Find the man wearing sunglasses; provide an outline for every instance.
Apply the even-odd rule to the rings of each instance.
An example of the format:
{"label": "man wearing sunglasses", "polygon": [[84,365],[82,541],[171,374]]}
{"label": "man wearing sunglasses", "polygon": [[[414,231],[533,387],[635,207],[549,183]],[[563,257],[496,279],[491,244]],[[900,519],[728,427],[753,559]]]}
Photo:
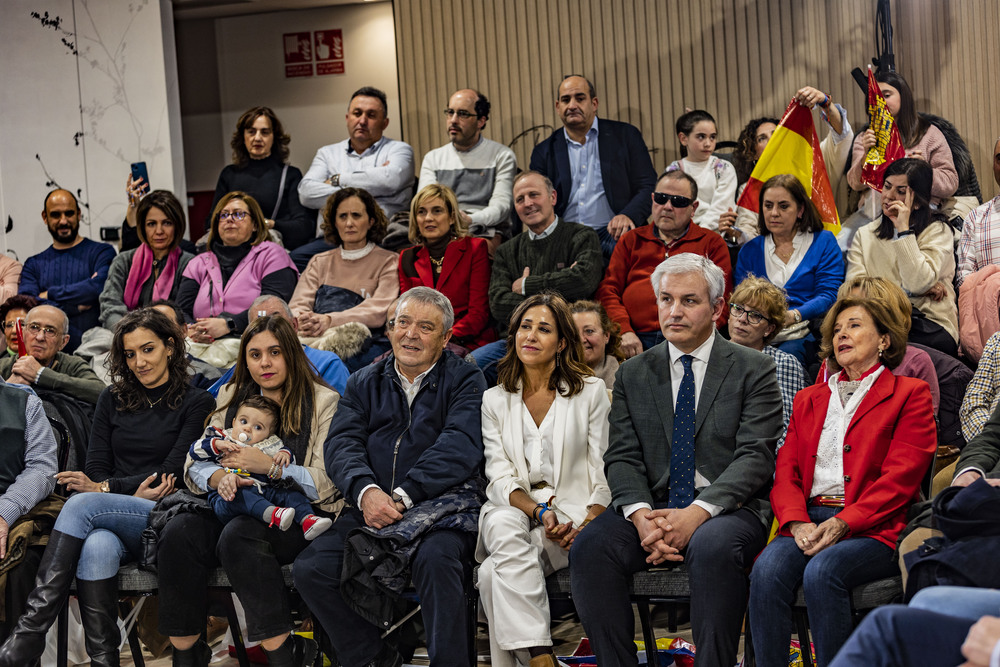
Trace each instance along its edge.
{"label": "man wearing sunglasses", "polygon": [[51,246],[26,260],[20,278],[19,293],[34,296],[61,309],[68,315],[70,324],[68,350],[73,352],[79,344],[82,332],[99,325],[99,297],[104,287],[115,252],[112,246],[83,237],[79,234],[80,208],[75,196],[67,190],[57,189],[47,195],[43,204],[42,219],[53,241]]}
{"label": "man wearing sunglasses", "polygon": [[596,295],[610,317],[621,326],[623,353],[630,358],[662,341],[655,297],[649,281],[654,269],[666,258],[682,253],[692,253],[706,257],[722,269],[725,276],[727,296],[732,288],[732,274],[730,257],[726,244],[718,234],[702,228],[692,220],[698,206],[696,181],[687,174],[678,170],[664,173],[660,178],[652,195],[652,223],[626,232],[616,245],[607,270]]}
{"label": "man wearing sunglasses", "polygon": [[626,230],[643,225],[650,212],[649,196],[657,176],[639,129],[629,124],[597,117],[598,100],[593,84],[581,75],[571,75],[564,78],[558,88],[555,106],[563,125],[533,149],[529,167],[552,180],[558,194],[556,213],[562,219],[581,223],[594,229],[600,238],[605,263],[607,262],[617,241]]}
{"label": "man wearing sunglasses", "polygon": [[454,191],[472,236],[488,238],[490,258],[504,237],[508,237],[512,203],[512,183],[517,170],[516,158],[512,150],[502,144],[483,137],[482,133],[488,121],[491,105],[485,95],[473,89],[463,89],[455,92],[450,98],[444,112],[445,126],[451,142],[426,153],[421,167],[417,192],[428,185],[437,183],[448,186]]}
{"label": "man wearing sunglasses", "polygon": [[50,305],[39,305],[29,311],[22,328],[24,340],[28,354],[19,358],[7,356],[0,360],[0,376],[9,383],[32,386],[37,389],[56,391],[95,404],[105,385],[84,359],[62,351],[68,342],[69,319],[63,311]]}

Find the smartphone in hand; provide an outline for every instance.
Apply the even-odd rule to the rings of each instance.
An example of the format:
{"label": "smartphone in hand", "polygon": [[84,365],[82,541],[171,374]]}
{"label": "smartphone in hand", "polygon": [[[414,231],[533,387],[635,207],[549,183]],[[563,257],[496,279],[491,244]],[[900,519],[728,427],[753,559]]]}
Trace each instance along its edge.
{"label": "smartphone in hand", "polygon": [[146,163],[144,162],[131,163],[131,171],[132,181],[135,182],[142,178],[142,186],[141,194],[144,195],[149,193],[151,189],[149,179]]}

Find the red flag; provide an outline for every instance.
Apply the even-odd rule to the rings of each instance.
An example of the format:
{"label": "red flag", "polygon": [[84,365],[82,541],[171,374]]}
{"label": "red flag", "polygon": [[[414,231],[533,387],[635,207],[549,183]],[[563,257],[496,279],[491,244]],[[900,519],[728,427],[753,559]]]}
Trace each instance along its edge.
{"label": "red flag", "polygon": [[16,338],[18,347],[18,358],[20,358],[28,355],[28,354],[24,340],[23,329],[23,318],[17,318],[15,321]]}
{"label": "red flag", "polygon": [[861,181],[876,190],[882,191],[884,172],[890,163],[906,156],[896,123],[888,109],[869,65],[868,72],[868,110],[870,125],[876,136],[876,144],[869,149],[865,156],[861,174]]}
{"label": "red flag", "polygon": [[777,128],[768,142],[751,175],[737,204],[757,214],[759,207],[759,197],[761,188],[768,179],[778,174],[792,174],[798,179],[817,208],[825,228],[836,234],[840,229],[839,218],[815,127],[811,110],[793,99],[789,104]]}

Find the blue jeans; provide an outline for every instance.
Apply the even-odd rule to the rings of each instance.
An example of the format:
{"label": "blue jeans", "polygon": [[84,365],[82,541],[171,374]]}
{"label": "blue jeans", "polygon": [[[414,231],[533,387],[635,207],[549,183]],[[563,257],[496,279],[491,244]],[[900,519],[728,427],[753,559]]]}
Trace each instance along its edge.
{"label": "blue jeans", "polygon": [[815,361],[817,347],[815,337],[810,333],[803,338],[786,341],[776,344],[776,347],[782,351],[792,355],[806,368]]}
{"label": "blue jeans", "polygon": [[950,586],[933,586],[921,590],[913,597],[909,604],[911,608],[923,609],[943,614],[977,621],[982,616],[1000,616],[1000,590]]}
{"label": "blue jeans", "polygon": [[497,368],[497,364],[506,354],[507,350],[506,339],[490,343],[473,350],[470,354],[486,377],[488,387],[496,386],[498,374]]}
{"label": "blue jeans", "polygon": [[299,525],[309,515],[313,513],[312,507],[305,495],[299,491],[288,489],[279,489],[269,486],[264,486],[259,492],[257,486],[242,487],[237,490],[235,498],[231,501],[226,501],[215,490],[209,493],[208,500],[220,521],[225,524],[238,516],[244,515],[263,520],[264,513],[270,506],[287,507],[295,508],[295,520]]}
{"label": "blue jeans", "polygon": [[[799,583],[803,587],[817,662],[820,667],[830,664],[837,652],[847,640],[853,629],[850,594],[852,588],[866,582],[898,574],[892,548],[872,538],[865,537],[844,539],[811,557],[804,555],[793,538],[778,536],[768,545],[757,559],[751,572],[750,601],[749,608],[754,650],[758,663],[765,667],[788,664],[788,653],[793,623],[792,608]],[[809,518],[818,525],[836,514],[837,508],[809,507]]]}
{"label": "blue jeans", "polygon": [[155,505],[154,501],[121,494],[88,492],[75,495],[66,502],[55,523],[54,530],[85,540],[77,567],[77,578],[89,581],[104,580],[115,576],[121,564],[137,560],[141,553],[141,533],[146,528],[150,512]]}
{"label": "blue jeans", "polygon": [[311,258],[317,254],[336,248],[337,246],[327,243],[324,237],[320,236],[311,241],[300,246],[289,253],[291,259],[296,266],[300,274],[306,269]]}
{"label": "blue jeans", "polygon": [[[867,616],[833,660],[830,667],[910,667],[914,665],[957,665],[964,662],[960,649],[974,621],[968,618],[958,617],[900,605],[888,605],[876,609]],[[973,591],[967,588],[963,591]]]}
{"label": "blue jeans", "polygon": [[639,339],[642,345],[644,351],[649,349],[665,340],[662,331],[658,330],[657,331],[647,332],[636,332],[636,335]]}
{"label": "blue jeans", "polygon": [[617,242],[608,231],[607,226],[599,228],[592,228],[597,234],[601,245],[603,261],[603,267],[605,271],[609,264],[611,256],[613,252]]}

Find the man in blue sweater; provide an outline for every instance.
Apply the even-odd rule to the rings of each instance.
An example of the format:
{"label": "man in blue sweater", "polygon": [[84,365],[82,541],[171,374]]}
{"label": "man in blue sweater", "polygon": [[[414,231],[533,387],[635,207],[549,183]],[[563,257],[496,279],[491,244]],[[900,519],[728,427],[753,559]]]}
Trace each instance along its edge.
{"label": "man in blue sweater", "polygon": [[50,247],[26,260],[22,271],[19,289],[20,293],[36,296],[66,312],[70,322],[69,340],[65,350],[69,354],[79,346],[82,332],[99,325],[99,296],[103,289],[115,251],[112,246],[79,236],[80,208],[74,195],[67,190],[57,189],[47,194],[41,217],[54,241]]}

